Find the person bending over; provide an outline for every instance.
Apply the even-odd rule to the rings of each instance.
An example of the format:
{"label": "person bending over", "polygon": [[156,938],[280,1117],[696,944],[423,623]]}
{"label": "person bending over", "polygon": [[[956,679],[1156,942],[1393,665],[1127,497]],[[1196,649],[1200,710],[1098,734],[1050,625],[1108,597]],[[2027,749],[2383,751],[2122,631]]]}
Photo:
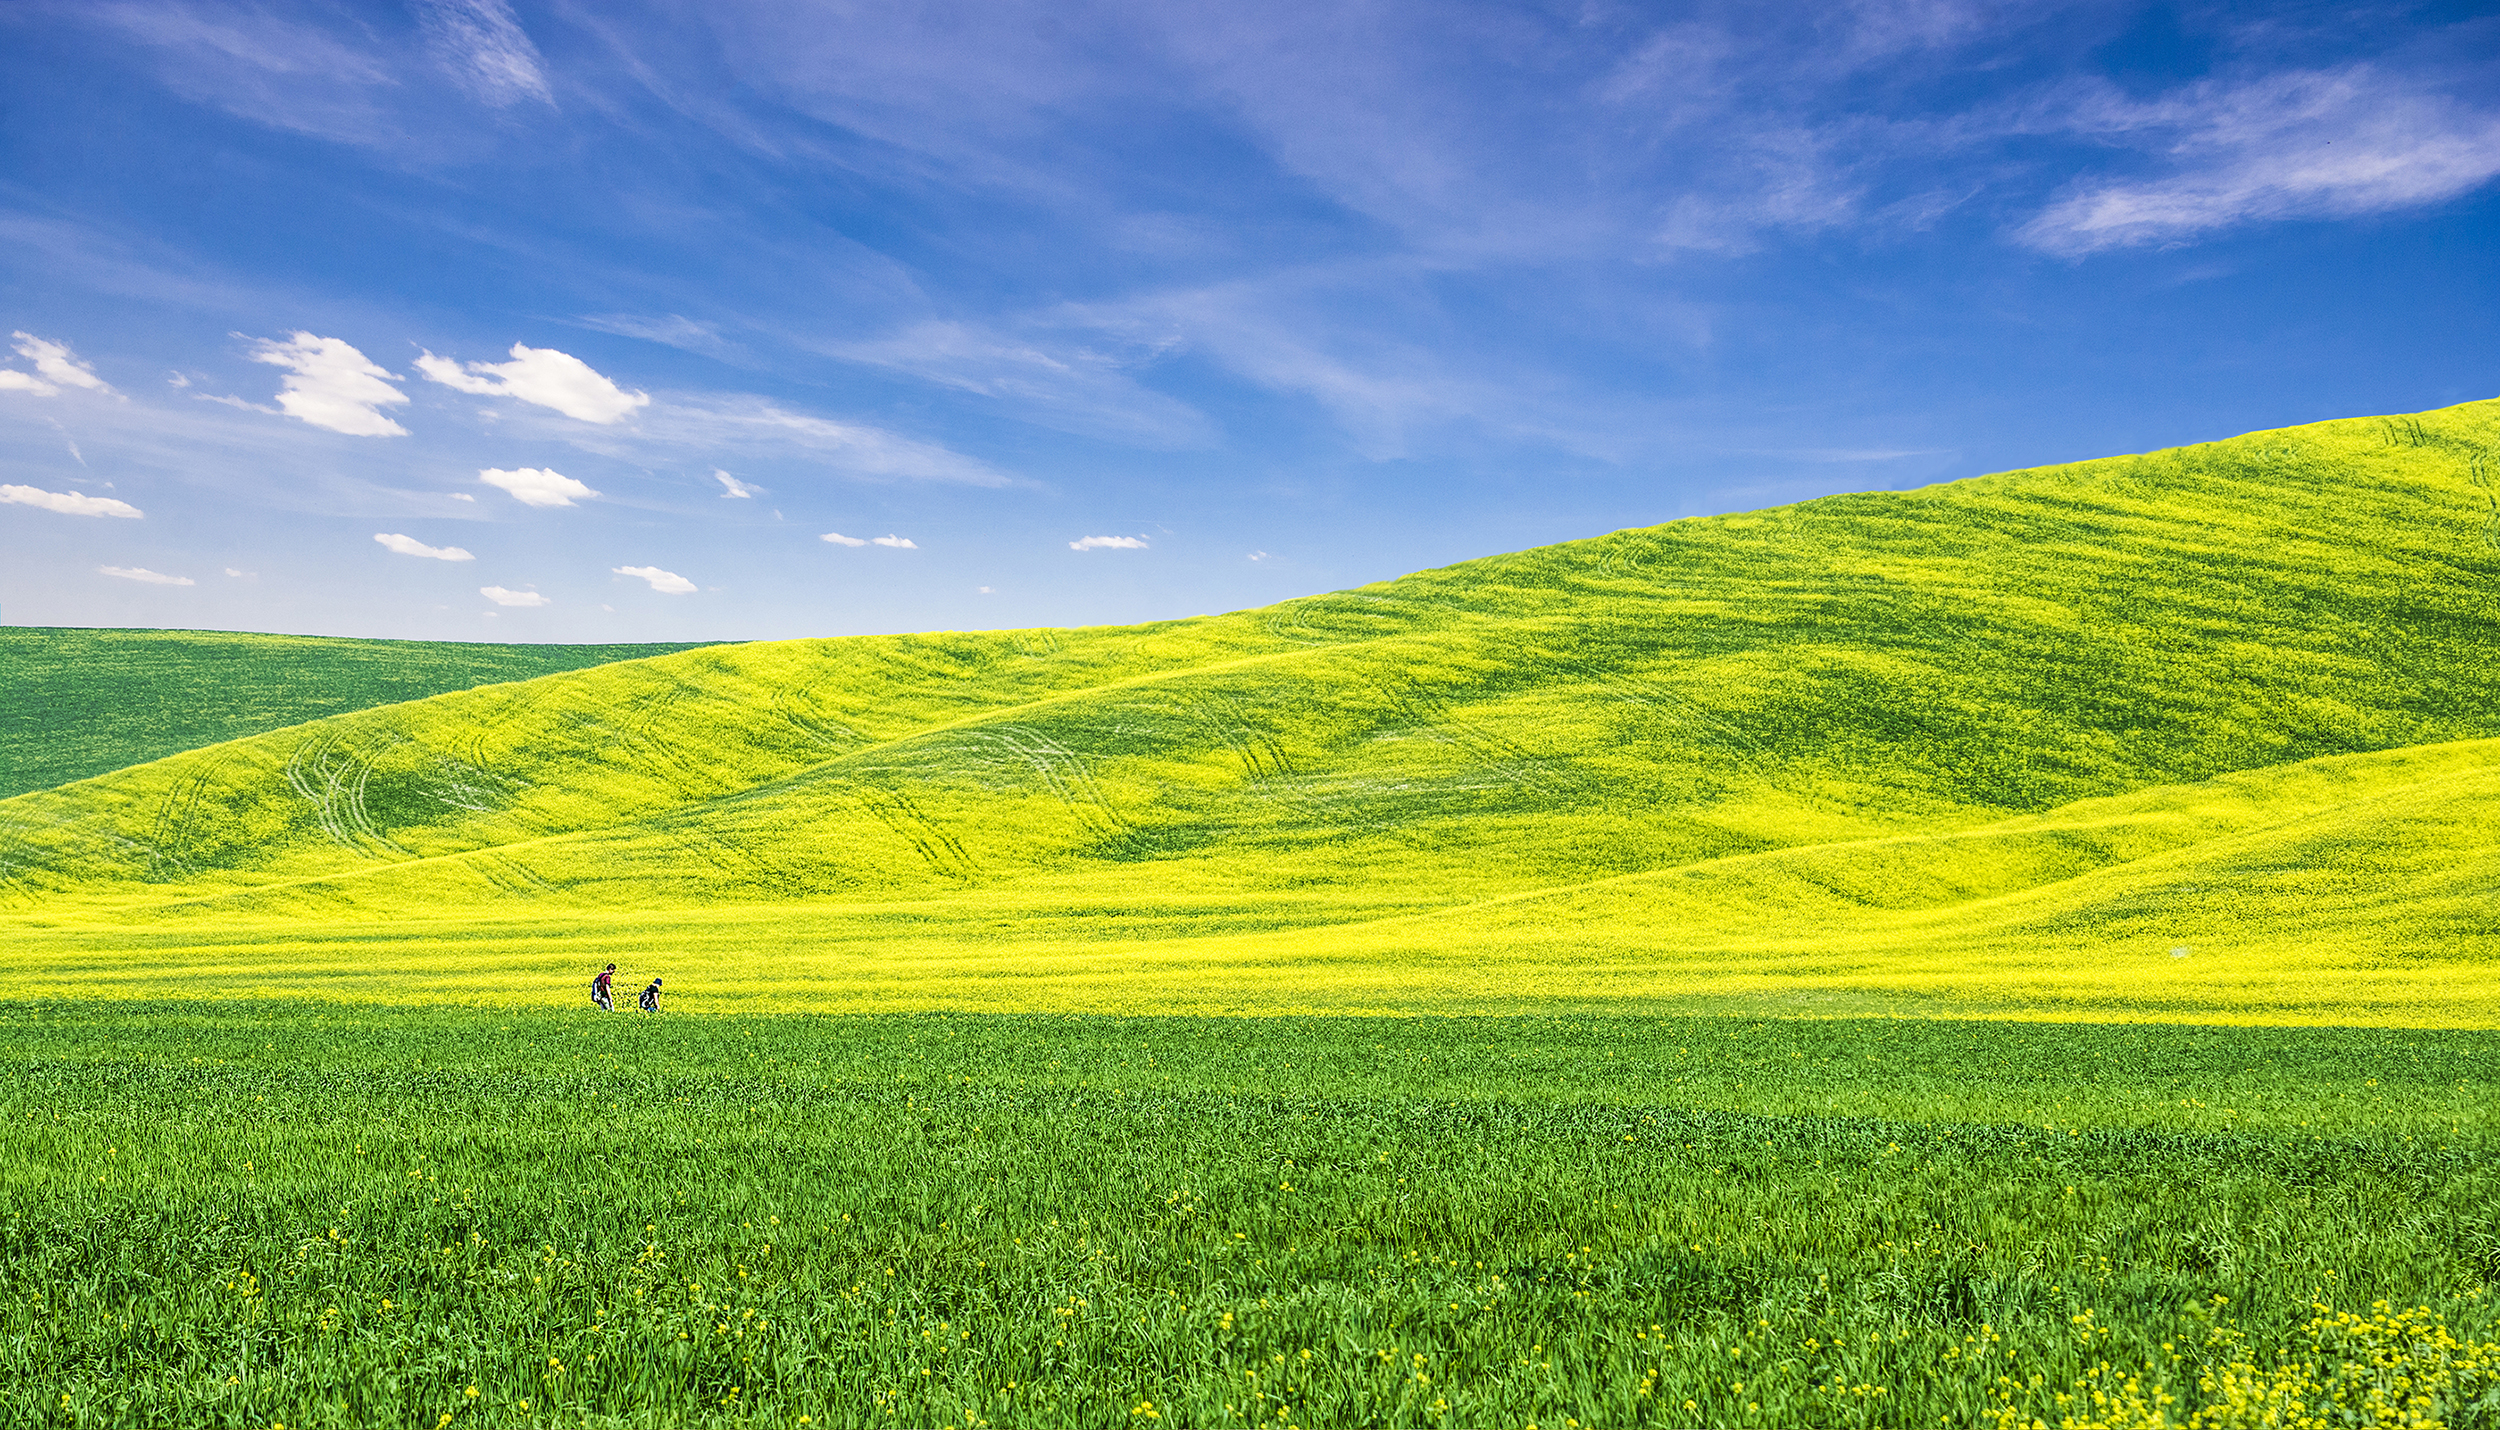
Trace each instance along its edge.
{"label": "person bending over", "polygon": [[653,1013],[660,1011],[659,1002],[662,980],[656,976],[649,986],[642,991],[639,997],[639,1007],[642,1012]]}

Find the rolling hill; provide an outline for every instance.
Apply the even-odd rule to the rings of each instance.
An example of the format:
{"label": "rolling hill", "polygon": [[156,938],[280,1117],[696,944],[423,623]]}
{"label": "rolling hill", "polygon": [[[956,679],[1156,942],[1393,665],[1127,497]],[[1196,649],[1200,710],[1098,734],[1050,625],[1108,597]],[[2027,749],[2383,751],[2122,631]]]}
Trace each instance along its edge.
{"label": "rolling hill", "polygon": [[689,645],[530,645],[372,640],[194,631],[0,627],[0,798],[63,784],[199,747],[331,715],[450,691],[695,648]]}
{"label": "rolling hill", "polygon": [[2410,416],[2330,422],[2192,447],[1627,531],[1229,615],[1114,629],[939,634],[709,647],[344,713],[0,802],[0,975],[40,987],[132,987],[187,973],[261,991],[424,986],[463,997],[568,996],[571,968],[596,956],[667,967],[718,996],[986,1006],[1464,1008],[1678,997],[1810,1007],[2499,1022],[2500,864],[2500,402]]}

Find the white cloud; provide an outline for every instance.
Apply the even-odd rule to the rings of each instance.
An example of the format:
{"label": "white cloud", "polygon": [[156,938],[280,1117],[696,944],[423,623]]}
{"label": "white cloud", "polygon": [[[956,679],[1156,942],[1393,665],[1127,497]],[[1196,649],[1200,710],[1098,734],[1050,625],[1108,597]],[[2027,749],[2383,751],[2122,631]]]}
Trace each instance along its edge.
{"label": "white cloud", "polygon": [[917,549],[914,541],[891,534],[872,539],[872,544],[885,547],[901,549]]}
{"label": "white cloud", "polygon": [[714,468],[712,475],[724,486],[723,499],[744,499],[751,498],[766,490],[741,481],[724,470]]}
{"label": "white cloud", "polygon": [[503,0],[421,0],[419,18],[438,60],[480,101],[499,108],[528,98],[553,104],[542,66],[542,57]]}
{"label": "white cloud", "polygon": [[2421,206],[2464,194],[2500,176],[2500,117],[2409,86],[2407,78],[2360,63],[2339,70],[2282,74],[2242,83],[2203,82],[2146,105],[2102,93],[2078,107],[2063,127],[2147,150],[2168,160],[2173,173],[2150,179],[2084,182],[2036,216],[2017,235],[2030,246],[2069,257],[2114,248],[2184,240],[2249,223],[2301,217],[2349,217]]}
{"label": "white cloud", "polygon": [[652,401],[646,393],[625,391],[577,358],[554,349],[535,349],[516,342],[510,350],[512,361],[498,364],[471,362],[464,367],[454,360],[423,352],[415,365],[428,380],[474,395],[509,396],[593,424],[612,424],[623,420]]}
{"label": "white cloud", "polygon": [[[38,391],[42,395],[52,395],[46,383],[112,394],[116,391],[95,373],[90,365],[77,358],[66,344],[40,338],[23,331],[12,333],[14,350],[21,356],[33,362],[41,379],[30,383],[26,390]],[[0,386],[12,385],[0,380]]]}
{"label": "white cloud", "polygon": [[576,498],[596,497],[600,494],[585,484],[548,469],[523,468],[514,470],[486,469],[480,472],[481,482],[504,490],[526,505],[544,508],[573,506]]}
{"label": "white cloud", "polygon": [[329,430],[360,436],[408,436],[407,430],[381,412],[380,408],[405,404],[410,399],[388,383],[399,380],[344,340],[296,331],[284,343],[261,339],[249,355],[252,360],[289,369],[276,400],[283,414]]}
{"label": "white cloud", "polygon": [[197,584],[192,578],[164,574],[145,568],[135,568],[112,566],[101,566],[96,569],[102,574],[148,584],[187,587]]}
{"label": "white cloud", "polygon": [[245,572],[233,567],[225,567],[223,573],[232,578],[248,578],[254,574]]}
{"label": "white cloud", "polygon": [[866,539],[852,537],[836,532],[826,532],[819,539],[825,542],[850,547],[861,547],[868,544]]}
{"label": "white cloud", "polygon": [[1262,550],[1248,553],[1246,559],[1253,561],[1260,561],[1269,558],[1270,554]]}
{"label": "white cloud", "polygon": [[453,500],[472,503],[475,503],[475,498],[472,494],[464,493],[451,493],[449,497]]}
{"label": "white cloud", "polygon": [[39,396],[49,396],[57,394],[57,388],[27,373],[12,369],[0,369],[0,391],[27,391]]}
{"label": "white cloud", "polygon": [[76,493],[54,492],[23,485],[0,485],[0,503],[24,504],[67,515],[102,517],[141,518],[142,511],[126,502]]}
{"label": "white cloud", "polygon": [[978,594],[994,594],[994,589],[989,586],[981,586],[976,589]]}
{"label": "white cloud", "polygon": [[666,594],[688,594],[697,590],[695,583],[679,575],[654,566],[612,568],[612,574],[635,577],[646,581],[655,592]]}
{"label": "white cloud", "polygon": [[1082,551],[1100,548],[1121,549],[1147,549],[1148,543],[1140,538],[1124,536],[1088,536],[1068,543],[1071,550]]}
{"label": "white cloud", "polygon": [[550,599],[534,591],[517,591],[498,586],[479,587],[480,594],[501,606],[514,607],[541,607],[551,604]]}
{"label": "white cloud", "polygon": [[376,534],[373,539],[390,551],[404,555],[456,562],[474,560],[472,553],[457,547],[432,547],[403,534]]}

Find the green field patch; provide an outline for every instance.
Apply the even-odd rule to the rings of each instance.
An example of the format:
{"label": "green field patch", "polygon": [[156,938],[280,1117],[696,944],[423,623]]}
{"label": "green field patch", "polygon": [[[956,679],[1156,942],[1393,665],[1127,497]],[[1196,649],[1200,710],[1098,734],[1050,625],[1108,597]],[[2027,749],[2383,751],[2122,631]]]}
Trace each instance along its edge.
{"label": "green field patch", "polygon": [[691,644],[545,645],[372,640],[202,631],[0,627],[0,798],[76,781],[182,752],[346,712],[457,690],[691,649]]}
{"label": "green field patch", "polygon": [[[2385,1349],[2414,1385],[2408,1406],[2457,1426],[2488,1423],[2500,1230],[2492,1219],[2500,1041],[2493,1033],[1633,1017],[1278,1019],[600,1015],[297,1003],[15,1004],[0,1010],[9,1067],[0,1089],[0,1403],[16,1423],[368,1423],[1183,1424],[1971,1424],[2058,1417],[2111,1366],[2194,1409],[2206,1376],[2304,1354],[2303,1384]],[[2443,1371],[2431,1335],[2312,1323],[2384,1302],[2464,1341]]]}

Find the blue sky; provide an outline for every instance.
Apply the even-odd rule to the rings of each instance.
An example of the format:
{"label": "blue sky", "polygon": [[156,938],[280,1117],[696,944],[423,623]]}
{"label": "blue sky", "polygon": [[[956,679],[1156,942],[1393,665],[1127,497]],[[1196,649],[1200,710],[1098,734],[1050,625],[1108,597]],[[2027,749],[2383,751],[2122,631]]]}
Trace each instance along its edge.
{"label": "blue sky", "polygon": [[9,0],[0,10],[0,409],[0,621],[462,639],[648,641],[1128,621],[1232,609],[1626,526],[2156,447],[2322,418],[2437,407],[2500,393],[2500,22],[2483,6],[1433,3],[840,3],[600,0]]}

